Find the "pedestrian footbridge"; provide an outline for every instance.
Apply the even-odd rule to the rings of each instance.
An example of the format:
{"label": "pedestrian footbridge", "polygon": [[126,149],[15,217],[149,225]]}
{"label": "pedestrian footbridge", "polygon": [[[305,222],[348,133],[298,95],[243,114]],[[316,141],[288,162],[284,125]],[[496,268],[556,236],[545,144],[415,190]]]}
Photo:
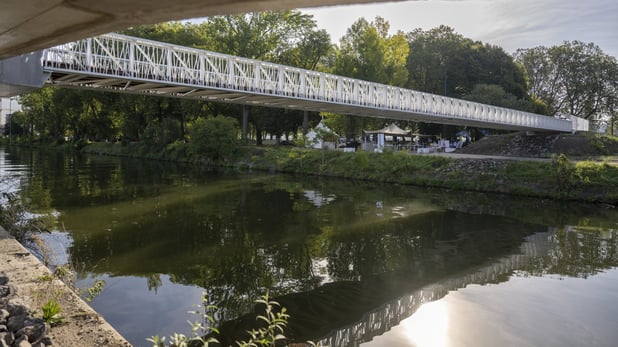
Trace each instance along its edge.
{"label": "pedestrian footbridge", "polygon": [[[20,63],[38,64],[38,58],[42,62],[41,69],[45,82],[56,86],[87,88],[111,91],[166,96],[251,105],[313,111],[323,111],[351,115],[510,130],[571,132],[588,130],[588,121],[577,117],[557,118],[471,102],[397,87],[287,66],[121,35],[112,33],[52,47],[26,57],[10,58]],[[12,70],[6,62],[2,69]]]}

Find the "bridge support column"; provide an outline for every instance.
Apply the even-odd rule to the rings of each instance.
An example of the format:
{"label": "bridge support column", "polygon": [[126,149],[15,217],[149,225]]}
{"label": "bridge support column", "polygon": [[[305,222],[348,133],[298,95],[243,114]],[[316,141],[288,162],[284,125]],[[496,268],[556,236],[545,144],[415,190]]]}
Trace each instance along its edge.
{"label": "bridge support column", "polygon": [[243,105],[242,124],[242,135],[241,133],[242,141],[246,144],[248,141],[248,126],[249,108],[247,105]]}
{"label": "bridge support column", "polygon": [[306,109],[303,113],[303,135],[306,135],[308,132],[308,112]]}

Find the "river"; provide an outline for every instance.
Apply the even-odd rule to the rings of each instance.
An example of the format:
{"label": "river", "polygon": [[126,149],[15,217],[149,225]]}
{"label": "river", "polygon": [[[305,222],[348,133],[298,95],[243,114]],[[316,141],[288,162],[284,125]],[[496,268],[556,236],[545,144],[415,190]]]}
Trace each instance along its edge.
{"label": "river", "polygon": [[51,265],[69,264],[76,272],[76,284],[84,289],[98,280],[105,280],[104,291],[90,304],[135,346],[149,346],[146,337],[191,332],[187,321],[197,317],[187,312],[195,310],[204,292],[218,308],[214,316],[223,333],[222,341],[232,344],[251,323],[254,301],[267,292],[288,309],[291,316],[285,335],[299,341],[312,340],[328,346],[616,346],[618,342],[618,212],[614,207],[382,184],[259,173],[203,172],[170,163],[100,156],[70,155],[17,148],[0,149],[0,181],[3,191],[15,190],[36,213],[50,215],[51,233],[41,235],[49,249],[46,253]]}

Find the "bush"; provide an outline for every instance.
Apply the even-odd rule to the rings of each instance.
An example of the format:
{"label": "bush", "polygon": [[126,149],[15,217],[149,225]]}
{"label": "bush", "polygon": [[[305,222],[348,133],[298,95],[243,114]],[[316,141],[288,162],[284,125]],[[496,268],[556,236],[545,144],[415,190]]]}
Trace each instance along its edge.
{"label": "bush", "polygon": [[190,132],[191,137],[190,148],[195,155],[202,156],[216,161],[220,161],[228,159],[238,153],[240,147],[240,143],[237,136],[238,132],[237,121],[233,118],[220,116],[206,119],[202,118],[198,118],[192,125]]}
{"label": "bush", "polygon": [[183,137],[180,126],[180,122],[174,119],[164,118],[159,122],[155,122],[148,125],[144,130],[142,137],[143,142],[148,145],[157,148],[161,148]]}

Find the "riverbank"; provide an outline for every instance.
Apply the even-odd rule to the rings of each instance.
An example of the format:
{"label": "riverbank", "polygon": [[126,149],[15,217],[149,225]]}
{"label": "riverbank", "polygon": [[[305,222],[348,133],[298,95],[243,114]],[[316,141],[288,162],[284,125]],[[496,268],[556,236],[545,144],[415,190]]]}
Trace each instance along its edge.
{"label": "riverbank", "polygon": [[193,165],[211,167],[215,166],[244,171],[254,170],[295,174],[334,177],[398,184],[433,187],[467,191],[499,193],[533,197],[612,204],[618,204],[618,168],[606,161],[588,160],[570,161],[566,156],[549,153],[543,159],[518,157],[514,160],[477,154],[466,158],[450,157],[439,155],[422,155],[388,151],[383,153],[349,152],[310,149],[294,147],[243,147],[239,155],[224,162],[214,163],[192,155],[182,143],[159,151],[150,151],[141,144],[127,144],[93,143],[82,147],[81,152],[102,155],[115,155],[184,162]]}
{"label": "riverbank", "polygon": [[454,155],[432,155],[387,151],[383,153],[349,152],[282,146],[242,146],[232,158],[216,162],[194,154],[189,144],[178,142],[157,148],[141,143],[81,143],[76,147],[70,144],[39,146],[43,148],[74,150],[89,154],[119,156],[177,162],[205,169],[278,172],[291,174],[333,177],[407,185],[423,186],[467,191],[497,193],[562,200],[600,203],[618,205],[618,170],[611,155],[618,153],[618,142],[616,138],[592,134],[539,134],[511,133],[503,135],[489,136],[457,151]]}
{"label": "riverbank", "polygon": [[[7,307],[21,306],[20,312],[13,312],[17,316],[22,316],[36,317],[30,321],[41,322],[42,308],[50,299],[58,303],[61,309],[60,315],[64,322],[50,328],[47,324],[42,335],[49,339],[39,336],[28,343],[19,344],[19,346],[35,346],[131,346],[124,338],[96,312],[89,306],[73,291],[60,280],[54,279],[49,269],[23,246],[0,227],[0,267],[8,283],[9,293],[1,299],[7,303]],[[14,324],[23,324],[23,319],[20,323],[11,318],[7,319]],[[13,335],[17,343],[20,333]],[[38,328],[40,325],[32,325]]]}

